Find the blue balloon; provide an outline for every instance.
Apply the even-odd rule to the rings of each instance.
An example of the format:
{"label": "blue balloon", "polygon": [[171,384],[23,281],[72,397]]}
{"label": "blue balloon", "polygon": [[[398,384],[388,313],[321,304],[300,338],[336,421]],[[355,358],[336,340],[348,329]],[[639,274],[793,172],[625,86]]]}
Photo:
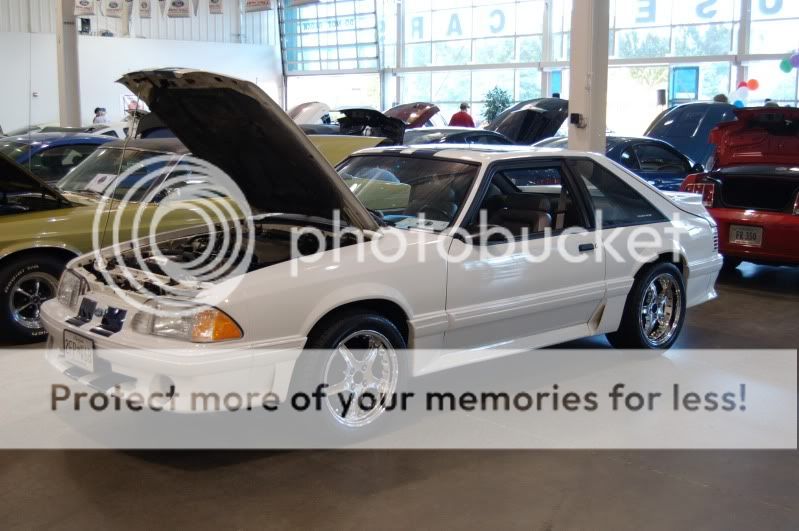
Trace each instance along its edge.
{"label": "blue balloon", "polygon": [[737,108],[743,108],[745,107],[745,103],[744,102],[740,100],[736,100],[733,105]]}

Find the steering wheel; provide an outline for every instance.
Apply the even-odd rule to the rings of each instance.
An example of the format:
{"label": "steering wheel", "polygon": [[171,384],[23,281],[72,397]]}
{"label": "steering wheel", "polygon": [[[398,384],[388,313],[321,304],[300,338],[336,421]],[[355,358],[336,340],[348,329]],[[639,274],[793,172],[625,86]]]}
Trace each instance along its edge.
{"label": "steering wheel", "polygon": [[[426,204],[418,210],[417,214],[425,213],[427,218],[439,221],[450,221],[451,217],[450,213],[439,206],[432,204]],[[428,214],[435,214],[441,216],[439,217],[433,216]]]}

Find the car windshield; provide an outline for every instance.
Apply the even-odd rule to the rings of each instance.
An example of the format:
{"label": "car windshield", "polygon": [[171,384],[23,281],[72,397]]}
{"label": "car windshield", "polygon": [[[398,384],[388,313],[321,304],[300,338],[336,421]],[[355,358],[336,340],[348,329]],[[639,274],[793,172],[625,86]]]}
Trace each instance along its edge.
{"label": "car windshield", "polygon": [[10,141],[5,141],[0,138],[0,153],[13,160],[17,160],[31,148],[28,144]]}
{"label": "car windshield", "polygon": [[453,223],[477,174],[479,166],[453,161],[385,155],[354,157],[344,163],[338,170],[352,191],[366,207],[380,215],[387,224],[404,229],[416,228],[437,231],[444,230]]}
{"label": "car windshield", "polygon": [[[154,183],[155,179],[146,186],[140,186],[146,179],[150,179],[155,172],[179,159],[178,155],[164,157],[163,153],[136,149],[102,148],[96,151],[58,183],[58,188],[66,192],[95,195],[131,201],[141,201]],[[128,194],[134,188],[135,192]],[[158,162],[153,161],[157,156]]]}

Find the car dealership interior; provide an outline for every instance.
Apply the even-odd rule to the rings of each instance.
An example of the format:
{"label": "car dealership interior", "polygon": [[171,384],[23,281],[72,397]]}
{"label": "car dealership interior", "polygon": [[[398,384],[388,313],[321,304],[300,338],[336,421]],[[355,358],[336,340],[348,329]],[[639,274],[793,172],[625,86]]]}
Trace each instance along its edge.
{"label": "car dealership interior", "polygon": [[0,306],[0,524],[1,528],[220,529],[351,529],[375,524],[387,529],[799,529],[799,370],[799,0],[0,0]]}

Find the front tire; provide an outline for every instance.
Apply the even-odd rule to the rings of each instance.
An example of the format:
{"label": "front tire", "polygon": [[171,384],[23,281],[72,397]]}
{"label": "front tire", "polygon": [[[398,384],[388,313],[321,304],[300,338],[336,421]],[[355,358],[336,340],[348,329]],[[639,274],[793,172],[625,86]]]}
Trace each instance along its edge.
{"label": "front tire", "polygon": [[[326,428],[341,436],[351,436],[368,432],[383,424],[387,406],[391,406],[395,393],[402,389],[408,374],[408,365],[403,351],[406,347],[406,341],[396,325],[390,320],[380,315],[361,310],[354,310],[335,315],[317,326],[309,338],[306,351],[297,363],[292,381],[292,394],[297,392],[312,393],[321,384],[327,384],[326,393],[319,415]],[[350,400],[350,407],[346,411],[340,397]]]}
{"label": "front tire", "polygon": [[18,343],[30,343],[44,340],[47,334],[41,323],[40,316],[40,306],[47,300],[56,296],[59,278],[65,266],[64,261],[52,256],[41,254],[29,254],[8,260],[0,269],[0,328],[3,332],[3,337]]}
{"label": "front tire", "polygon": [[686,307],[686,296],[683,276],[677,267],[670,263],[657,263],[645,267],[637,276],[626,302],[620,326],[617,332],[606,334],[612,346],[622,349],[647,349],[668,350],[676,341],[684,323]]}

